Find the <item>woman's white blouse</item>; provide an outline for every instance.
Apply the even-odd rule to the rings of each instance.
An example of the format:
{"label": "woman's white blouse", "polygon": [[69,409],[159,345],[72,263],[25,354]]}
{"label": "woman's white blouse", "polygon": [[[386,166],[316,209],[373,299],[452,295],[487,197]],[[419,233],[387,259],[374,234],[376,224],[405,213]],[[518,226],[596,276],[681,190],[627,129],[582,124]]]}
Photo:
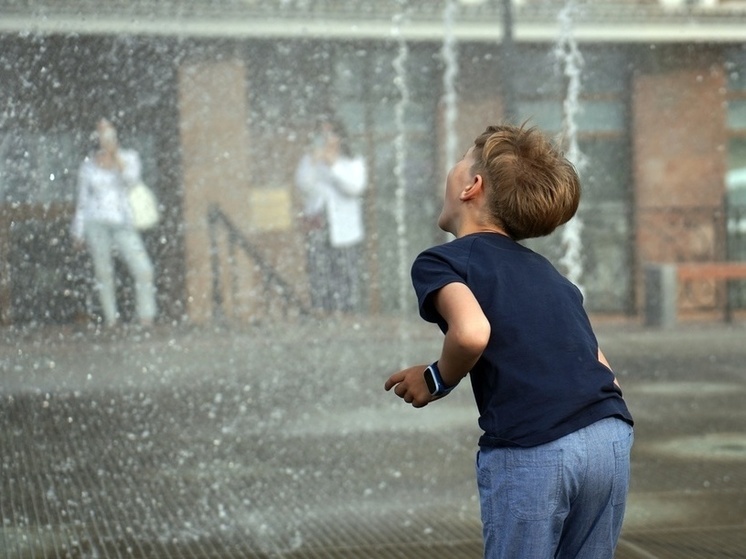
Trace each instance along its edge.
{"label": "woman's white blouse", "polygon": [[80,166],[78,177],[78,194],[75,215],[73,221],[71,232],[75,239],[83,239],[85,232],[85,223],[93,221],[116,225],[131,225],[132,219],[127,193],[129,188],[140,180],[141,170],[141,164],[139,156],[135,151],[122,149],[119,153],[123,166],[122,172],[104,168],[97,165],[94,157],[87,157]]}
{"label": "woman's white blouse", "polygon": [[361,242],[364,238],[363,205],[363,197],[367,184],[367,171],[364,159],[360,157],[340,157],[330,166],[322,162],[314,161],[310,155],[304,155],[296,171],[296,183],[304,198],[304,212],[306,216],[313,216],[324,212],[327,220],[331,245],[337,247],[349,246]]}

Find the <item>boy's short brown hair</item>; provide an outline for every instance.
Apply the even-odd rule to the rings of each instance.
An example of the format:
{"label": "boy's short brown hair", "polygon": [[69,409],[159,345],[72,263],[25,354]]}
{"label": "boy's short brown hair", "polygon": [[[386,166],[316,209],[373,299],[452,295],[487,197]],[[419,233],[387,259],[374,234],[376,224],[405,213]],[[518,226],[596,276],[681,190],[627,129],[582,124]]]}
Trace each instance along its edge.
{"label": "boy's short brown hair", "polygon": [[575,168],[553,144],[539,131],[534,127],[500,125],[488,127],[474,142],[473,154],[475,161],[472,171],[483,176],[490,216],[504,227],[507,233],[516,240],[548,235],[558,227],[571,219],[577,211],[580,199],[580,182]]}

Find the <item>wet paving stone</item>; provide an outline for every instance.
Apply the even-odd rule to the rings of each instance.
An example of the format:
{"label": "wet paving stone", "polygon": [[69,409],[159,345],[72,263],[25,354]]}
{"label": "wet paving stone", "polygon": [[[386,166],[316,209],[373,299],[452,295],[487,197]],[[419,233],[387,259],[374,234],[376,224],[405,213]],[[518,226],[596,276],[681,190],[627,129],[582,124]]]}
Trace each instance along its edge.
{"label": "wet paving stone", "polygon": [[[469,387],[422,411],[407,408],[381,390],[384,378],[403,363],[421,362],[438,350],[440,339],[432,330],[413,324],[404,340],[397,324],[370,322],[343,329],[300,324],[279,329],[156,331],[145,337],[105,340],[74,332],[43,339],[5,334],[2,358],[0,425],[0,556],[10,558],[328,558],[480,558],[481,532],[473,466],[477,431]],[[598,333],[604,350],[619,373],[629,403],[638,421],[633,459],[633,481],[625,527],[617,558],[746,557],[746,441],[742,392],[746,386],[746,329],[716,325],[671,333],[607,327]]]}

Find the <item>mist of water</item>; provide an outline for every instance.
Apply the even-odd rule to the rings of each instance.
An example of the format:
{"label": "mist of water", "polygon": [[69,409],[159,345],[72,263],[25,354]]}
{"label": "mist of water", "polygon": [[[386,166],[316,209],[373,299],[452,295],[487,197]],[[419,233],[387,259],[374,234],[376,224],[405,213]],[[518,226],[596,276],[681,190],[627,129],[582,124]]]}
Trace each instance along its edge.
{"label": "mist of water", "polygon": [[[393,33],[398,43],[398,52],[392,63],[395,71],[395,85],[400,97],[395,106],[395,119],[396,135],[394,143],[395,159],[394,171],[395,179],[395,204],[394,208],[397,237],[397,253],[399,289],[398,294],[398,308],[403,312],[407,309],[410,292],[408,278],[409,272],[406,210],[406,197],[407,183],[405,172],[407,144],[406,133],[405,112],[410,101],[410,93],[407,81],[407,63],[409,56],[409,48],[406,41],[401,32],[401,25],[405,22],[406,14],[402,13],[394,17],[394,24]],[[406,336],[406,328],[402,330],[401,335]]]}
{"label": "mist of water", "polygon": [[443,15],[444,23],[444,38],[441,53],[444,62],[443,85],[443,95],[445,130],[445,155],[444,159],[446,174],[456,161],[458,139],[455,128],[458,116],[457,95],[455,84],[458,77],[458,53],[454,31],[454,25],[458,10],[457,0],[450,0],[445,6]]}
{"label": "mist of water", "polygon": [[[579,99],[582,87],[581,75],[584,62],[574,36],[572,15],[575,9],[574,1],[570,0],[558,14],[558,19],[560,34],[554,49],[554,55],[567,84],[565,98],[563,104],[563,124],[564,138],[567,145],[566,157],[573,163],[580,176],[588,162],[578,146],[578,118],[581,108]],[[567,277],[583,291],[581,280],[583,274],[582,253],[582,240],[583,222],[578,214],[562,229],[561,243],[565,251],[559,262],[565,267]]]}

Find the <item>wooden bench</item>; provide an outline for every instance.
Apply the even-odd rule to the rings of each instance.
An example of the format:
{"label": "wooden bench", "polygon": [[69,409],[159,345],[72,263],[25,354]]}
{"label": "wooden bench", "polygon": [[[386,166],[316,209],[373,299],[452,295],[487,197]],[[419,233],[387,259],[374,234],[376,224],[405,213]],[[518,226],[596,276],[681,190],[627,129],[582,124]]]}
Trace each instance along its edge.
{"label": "wooden bench", "polygon": [[714,279],[717,280],[723,280],[746,279],[746,262],[699,262],[695,263],[677,263],[677,274],[679,281],[704,280]]}
{"label": "wooden bench", "polygon": [[[651,326],[671,327],[677,323],[679,286],[687,282],[698,281],[725,281],[746,280],[746,262],[683,262],[681,263],[650,263],[645,265],[645,301],[644,305],[645,323]],[[731,298],[727,296],[725,301],[724,318],[726,322],[732,321],[733,313]]]}
{"label": "wooden bench", "polygon": [[[711,280],[729,281],[734,280],[746,280],[746,262],[692,262],[688,263],[676,263],[676,276],[679,283],[688,281]],[[728,323],[732,320],[732,311],[730,297],[726,297],[725,312],[725,319]]]}

